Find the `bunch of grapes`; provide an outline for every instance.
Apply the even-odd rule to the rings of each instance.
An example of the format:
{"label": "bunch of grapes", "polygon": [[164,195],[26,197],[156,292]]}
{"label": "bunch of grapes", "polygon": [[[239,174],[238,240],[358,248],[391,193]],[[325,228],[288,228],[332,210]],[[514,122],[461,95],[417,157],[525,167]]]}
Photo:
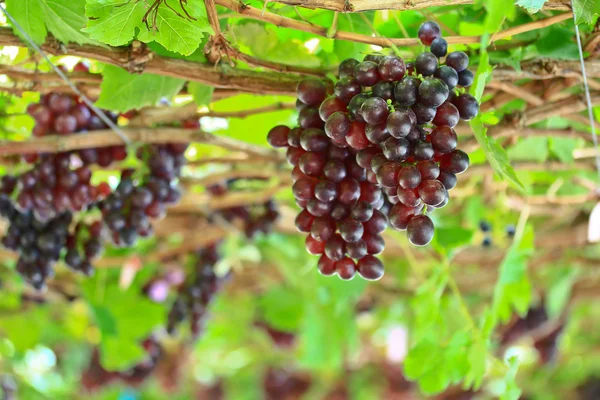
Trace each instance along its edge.
{"label": "bunch of grapes", "polygon": [[133,170],[126,170],[122,172],[120,182],[115,191],[108,196],[100,205],[104,218],[104,222],[110,233],[111,239],[115,245],[129,247],[134,245],[139,237],[149,237],[153,232],[151,220],[164,218],[166,212],[166,208],[179,202],[182,194],[176,182],[186,161],[184,154],[188,146],[187,144],[147,145],[138,151],[138,158],[145,161],[150,172],[136,181]]}
{"label": "bunch of grapes", "polygon": [[[26,111],[36,121],[32,133],[36,138],[48,135],[65,135],[90,131],[107,129],[108,127],[92,110],[77,97],[72,95],[53,92],[42,96],[39,103],[31,104]],[[125,160],[127,153],[124,146],[114,146],[101,148],[83,149],[70,154],[77,154],[85,165],[97,164],[103,167],[109,166],[112,162]],[[30,154],[24,157],[27,162],[35,162],[40,156],[36,154]],[[116,123],[117,115],[108,111],[103,112]]]}
{"label": "bunch of grapes", "polygon": [[[236,220],[242,223],[245,236],[249,239],[253,239],[258,233],[267,234],[273,230],[273,227],[279,217],[279,211],[276,202],[269,200],[262,204],[251,206],[236,206],[224,209],[218,211],[218,214],[229,223],[234,223]],[[224,182],[208,186],[206,189],[212,196],[222,196],[231,190],[237,179],[231,179]]]}
{"label": "bunch of grapes", "polygon": [[208,308],[214,297],[220,290],[228,277],[220,278],[215,273],[214,268],[220,258],[218,248],[218,244],[214,244],[203,249],[198,252],[192,280],[182,287],[168,315],[167,332],[173,334],[180,323],[189,317],[190,328],[193,338],[197,339],[203,330]]}
{"label": "bunch of grapes", "polygon": [[73,233],[68,236],[66,244],[67,251],[64,258],[65,264],[73,270],[89,276],[93,275],[93,262],[100,257],[104,249],[104,243],[102,239],[102,222],[99,220],[90,224],[86,224],[82,222],[77,223]]}
{"label": "bunch of grapes", "polygon": [[96,186],[91,184],[92,172],[88,166],[81,166],[77,168],[72,168],[71,157],[67,152],[51,155],[42,155],[33,168],[16,177],[17,183],[16,203],[20,211],[25,212],[32,211],[40,221],[47,221],[67,211],[81,211],[87,209],[96,202],[110,193],[110,186],[103,182]]}
{"label": "bunch of grapes", "polygon": [[310,253],[320,255],[319,270],[326,275],[336,274],[343,279],[351,279],[357,271],[364,279],[379,279],[383,274],[383,265],[375,256],[383,250],[384,244],[381,235],[388,223],[397,230],[406,230],[411,244],[425,246],[433,239],[434,225],[428,214],[448,203],[448,191],[456,186],[457,176],[469,167],[469,156],[457,148],[458,140],[454,128],[460,120],[471,120],[480,110],[476,99],[462,90],[472,84],[475,76],[468,70],[469,58],[463,51],[447,54],[448,46],[437,23],[425,22],[419,30],[419,39],[431,49],[422,53],[413,61],[407,62],[395,55],[370,54],[362,62],[349,58],[339,65],[339,79],[332,91],[323,82],[308,78],[299,83],[297,90],[298,97],[299,127],[277,126],[270,131],[267,138],[272,147],[287,147],[287,160],[293,167],[293,192],[297,203],[303,210],[296,219],[296,226],[302,232],[308,233],[306,247]]}

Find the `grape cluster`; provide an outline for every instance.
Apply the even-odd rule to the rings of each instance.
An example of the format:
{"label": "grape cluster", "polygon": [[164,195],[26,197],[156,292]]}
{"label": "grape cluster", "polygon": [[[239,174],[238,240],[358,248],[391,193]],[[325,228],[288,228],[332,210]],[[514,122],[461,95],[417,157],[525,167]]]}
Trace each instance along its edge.
{"label": "grape cluster", "polygon": [[206,247],[198,252],[192,280],[182,287],[168,315],[167,331],[172,334],[176,331],[177,326],[189,317],[190,329],[191,333],[194,339],[198,338],[203,330],[208,308],[216,293],[220,290],[227,279],[218,277],[214,272],[214,268],[220,258],[217,244]]}
{"label": "grape cluster", "polygon": [[[32,132],[33,136],[40,137],[48,135],[65,135],[77,133],[84,133],[88,131],[107,129],[107,125],[85,104],[77,97],[72,95],[53,92],[42,96],[39,103],[31,104],[26,111],[36,121]],[[109,166],[112,162],[125,160],[127,152],[124,146],[115,146],[99,148],[84,149],[67,154],[77,154],[84,165],[98,164],[103,167]],[[32,163],[38,160],[39,155],[34,153],[25,156],[25,160]],[[108,111],[103,112],[116,123],[117,115]]]}
{"label": "grape cluster", "polygon": [[[245,235],[248,239],[253,239],[258,233],[267,234],[273,230],[273,226],[279,218],[279,211],[276,202],[269,200],[265,203],[252,206],[236,206],[224,209],[218,211],[218,215],[230,223],[235,223],[235,221],[241,221],[243,230]],[[223,196],[232,189],[237,179],[229,179],[230,180],[209,186],[205,189],[213,196]]]}
{"label": "grape cluster", "polygon": [[448,46],[437,23],[425,22],[419,30],[419,39],[431,49],[408,62],[394,55],[370,54],[362,61],[347,59],[339,65],[339,79],[332,89],[317,79],[307,79],[300,82],[297,89],[298,128],[278,126],[270,131],[267,138],[271,146],[287,148],[287,160],[292,165],[293,191],[297,203],[303,210],[296,219],[297,229],[308,234],[306,245],[308,252],[322,256],[318,264],[321,274],[330,275],[335,273],[343,279],[351,279],[357,271],[365,279],[379,279],[383,274],[383,265],[375,256],[383,251],[384,243],[381,235],[388,223],[397,230],[406,230],[410,242],[418,246],[425,246],[433,239],[434,227],[428,213],[449,203],[448,191],[456,186],[457,176],[469,167],[469,156],[457,148],[458,140],[454,128],[460,120],[471,120],[479,111],[478,101],[461,88],[471,86],[475,77],[468,69],[469,57],[461,51],[447,54]]}
{"label": "grape cluster", "polygon": [[73,232],[67,239],[66,245],[67,251],[64,258],[65,264],[73,270],[89,276],[93,275],[93,262],[100,257],[104,249],[104,243],[102,239],[102,231],[103,227],[102,222],[98,220],[88,225],[82,222],[77,223]]}
{"label": "grape cluster", "polygon": [[60,259],[61,251],[66,243],[72,216],[71,212],[66,212],[48,221],[43,222],[39,220],[30,212],[20,212],[4,193],[0,197],[0,215],[9,221],[9,227],[5,235],[2,239],[2,245],[6,248],[19,253],[16,269],[28,283],[37,289],[42,289],[47,278],[53,275],[53,266]]}
{"label": "grape cluster", "polygon": [[108,196],[100,205],[104,218],[104,222],[110,233],[110,237],[115,245],[129,247],[134,245],[139,237],[148,237],[154,232],[150,220],[163,218],[166,212],[166,208],[179,202],[182,194],[176,182],[186,161],[184,154],[188,144],[166,144],[164,145],[151,145],[141,148],[137,155],[139,159],[146,161],[150,172],[139,179],[135,179],[133,170],[123,170],[120,182],[115,191]]}
{"label": "grape cluster", "polygon": [[91,183],[92,172],[88,166],[81,166],[77,168],[72,168],[71,157],[67,152],[57,154],[40,156],[38,162],[29,170],[16,177],[17,187],[16,204],[20,211],[25,212],[32,211],[38,220],[47,221],[66,211],[81,211],[87,209],[96,202],[110,193],[110,186],[105,182],[95,185]]}

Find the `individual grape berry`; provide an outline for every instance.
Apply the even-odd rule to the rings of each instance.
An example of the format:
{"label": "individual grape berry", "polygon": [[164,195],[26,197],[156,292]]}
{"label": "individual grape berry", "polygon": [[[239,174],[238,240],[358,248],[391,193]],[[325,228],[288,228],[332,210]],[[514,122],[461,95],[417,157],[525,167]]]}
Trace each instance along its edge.
{"label": "individual grape berry", "polygon": [[440,166],[443,171],[448,172],[455,174],[459,174],[467,170],[470,162],[469,157],[466,153],[457,149],[443,156],[440,162]]}
{"label": "individual grape berry", "polygon": [[307,107],[300,111],[298,121],[300,126],[305,129],[312,128],[316,128],[323,129],[324,124],[320,117],[318,108],[314,107]]}
{"label": "individual grape berry", "polygon": [[347,136],[346,137],[346,141],[350,147],[356,150],[360,150],[365,149],[371,144],[365,134],[365,123],[356,121],[352,122],[352,123]]}
{"label": "individual grape berry", "polygon": [[322,242],[315,239],[310,235],[308,235],[306,239],[305,246],[309,254],[316,255],[320,255],[324,253],[325,249],[325,242]]}
{"label": "individual grape berry", "polygon": [[457,182],[457,178],[455,174],[449,172],[443,171],[442,170],[437,178],[444,186],[448,191],[452,189],[456,186]]}
{"label": "individual grape berry", "polygon": [[474,81],[474,73],[467,69],[465,69],[458,74],[458,85],[465,87],[468,87],[472,85]]}
{"label": "individual grape berry", "polygon": [[418,55],[415,61],[415,66],[416,72],[426,77],[433,75],[436,71],[438,67],[438,60],[436,56],[430,52],[424,52]]}
{"label": "individual grape berry", "polygon": [[381,77],[376,63],[371,61],[364,61],[356,65],[354,72],[354,76],[357,82],[362,86],[369,87],[374,85],[381,80]]}
{"label": "individual grape berry", "polygon": [[340,203],[336,203],[333,207],[331,212],[330,215],[335,221],[340,221],[347,218],[349,215],[349,210],[348,206]]}
{"label": "individual grape berry", "polygon": [[399,174],[399,178],[398,182],[400,186],[405,189],[414,189],[418,187],[421,182],[421,175],[418,169],[414,166],[405,166],[400,170]]}
{"label": "individual grape berry", "polygon": [[363,239],[367,246],[367,250],[368,254],[373,255],[377,255],[382,253],[385,247],[385,243],[383,238],[380,235],[364,233]]}
{"label": "individual grape berry", "polygon": [[328,137],[337,140],[341,140],[345,138],[351,126],[351,122],[346,113],[338,111],[330,115],[325,125],[325,132]]}
{"label": "individual grape berry", "polygon": [[305,152],[303,149],[295,147],[289,147],[286,152],[286,158],[289,164],[293,166],[297,166],[299,162],[300,158]]}
{"label": "individual grape berry", "polygon": [[457,86],[459,81],[459,74],[452,68],[448,66],[441,66],[435,72],[434,76],[444,82],[447,86],[447,87],[451,89]]}
{"label": "individual grape berry", "polygon": [[60,134],[64,135],[74,133],[77,129],[77,121],[75,117],[71,115],[67,114],[58,115],[54,121],[53,127],[54,131]]}
{"label": "individual grape berry", "polygon": [[418,94],[418,89],[420,85],[420,80],[414,77],[409,76],[396,83],[394,91],[394,97],[397,103],[401,106],[405,107],[409,107],[413,105],[417,102]]}
{"label": "individual grape berry", "polygon": [[327,241],[334,235],[336,227],[334,222],[332,218],[326,217],[317,217],[313,222],[311,228],[311,234],[314,239],[321,241]]}
{"label": "individual grape berry", "polygon": [[302,210],[297,216],[295,220],[295,225],[299,232],[307,233],[311,231],[311,228],[315,219],[315,217],[310,214],[307,210]]}
{"label": "individual grape berry", "polygon": [[419,102],[427,106],[436,108],[444,103],[447,99],[449,94],[449,90],[447,85],[442,80],[434,78],[430,78],[424,80],[419,87],[418,91],[419,95]]}
{"label": "individual grape berry", "polygon": [[416,166],[421,176],[421,180],[428,180],[437,179],[440,174],[440,169],[437,163],[433,161],[429,160],[424,160],[417,162]]}
{"label": "individual grape berry", "polygon": [[394,187],[397,185],[399,172],[402,167],[401,164],[393,162],[385,162],[377,172],[377,179],[379,184],[385,187]]}
{"label": "individual grape berry", "polygon": [[294,183],[292,187],[292,191],[296,199],[305,200],[309,200],[313,197],[314,193],[315,183],[314,181],[308,178],[303,178]]}
{"label": "individual grape berry", "polygon": [[427,106],[421,103],[415,103],[411,108],[415,115],[417,120],[417,125],[424,125],[432,122],[436,114],[436,108]]}
{"label": "individual grape berry", "polygon": [[360,122],[364,122],[363,118],[360,111],[362,105],[370,96],[365,93],[361,93],[354,96],[348,105],[348,110],[350,114],[353,119]]}
{"label": "individual grape berry", "polygon": [[322,102],[319,108],[319,114],[322,121],[326,122],[330,115],[336,112],[346,112],[347,108],[346,104],[339,98],[336,96],[330,96]]}
{"label": "individual grape berry", "polygon": [[427,21],[421,25],[418,32],[418,36],[422,44],[427,46],[431,45],[434,39],[442,37],[441,30],[438,24],[432,21]]}
{"label": "individual grape berry", "polygon": [[[382,197],[382,193],[379,187],[368,180],[370,179],[368,177],[366,181],[361,182],[361,195],[359,200],[369,203],[369,204],[374,205],[379,202],[380,198]],[[373,172],[369,170],[367,172],[367,176]],[[375,177],[375,184],[376,182],[376,175]]]}
{"label": "individual grape berry", "polygon": [[325,276],[331,276],[335,274],[336,273],[335,262],[327,257],[328,256],[323,255],[319,259],[317,266],[320,273]]}
{"label": "individual grape berry", "polygon": [[381,81],[374,85],[372,89],[372,93],[373,97],[381,98],[382,99],[388,101],[388,100],[393,101],[394,95],[394,84],[391,82]]}
{"label": "individual grape berry", "polygon": [[401,80],[404,76],[406,72],[406,67],[403,60],[396,56],[385,56],[380,62],[378,67],[380,75],[382,80],[391,82],[392,81],[397,81]]}
{"label": "individual grape berry", "polygon": [[344,160],[350,156],[350,153],[348,149],[344,148],[340,148],[335,146],[331,146],[328,151],[328,158],[332,160]]}
{"label": "individual grape berry", "polygon": [[363,225],[366,232],[372,235],[379,234],[385,231],[386,227],[387,229],[388,222],[387,218],[384,213],[379,210],[374,209],[372,217],[367,221]]}
{"label": "individual grape berry", "polygon": [[448,44],[446,40],[440,37],[436,38],[432,41],[430,46],[430,50],[436,57],[441,58],[446,56],[448,51]]}
{"label": "individual grape berry", "polygon": [[406,230],[410,221],[420,210],[418,207],[413,207],[407,206],[401,203],[398,203],[393,206],[389,212],[389,222],[391,226],[398,230],[402,231]]}
{"label": "individual grape berry", "polygon": [[467,69],[469,65],[469,58],[467,54],[461,51],[456,51],[449,54],[446,58],[445,64],[450,67],[454,69],[459,73]]}
{"label": "individual grape berry", "polygon": [[316,199],[312,199],[307,202],[306,208],[314,217],[323,217],[327,216],[331,213],[333,205],[332,203],[321,202]]}
{"label": "individual grape berry", "polygon": [[361,86],[357,80],[351,77],[347,77],[341,79],[335,84],[334,89],[335,94],[343,103],[348,104],[352,98],[361,92]]}
{"label": "individual grape berry", "polygon": [[325,244],[325,255],[330,259],[334,261],[338,261],[344,258],[344,254],[346,253],[346,243],[340,235],[336,234],[331,237]]}
{"label": "individual grape berry", "polygon": [[384,267],[382,263],[379,259],[371,255],[367,255],[358,261],[357,266],[357,270],[361,277],[367,280],[375,281],[381,279],[384,274]]}
{"label": "individual grape berry", "polygon": [[56,93],[51,93],[49,96],[47,105],[52,113],[60,115],[67,114],[75,104],[75,103],[72,97],[68,95]]}
{"label": "individual grape berry", "polygon": [[350,178],[351,177],[359,182],[362,182],[366,180],[366,170],[358,165],[354,157],[347,159],[346,162],[346,168]]}
{"label": "individual grape berry", "polygon": [[398,201],[408,207],[417,207],[421,205],[422,201],[418,194],[418,191],[415,189],[404,189],[398,186],[397,193]]}
{"label": "individual grape berry", "polygon": [[404,110],[397,110],[389,114],[386,123],[387,130],[392,137],[396,138],[402,138],[407,136],[414,127],[416,123],[417,118],[412,109],[406,109]]}
{"label": "individual grape berry", "polygon": [[409,157],[411,150],[411,146],[408,140],[404,138],[397,139],[392,137],[390,137],[382,143],[382,148],[384,156],[390,161],[405,161]]}
{"label": "individual grape berry", "polygon": [[446,126],[438,126],[431,132],[430,136],[430,140],[434,150],[440,153],[448,153],[452,151],[456,148],[458,141],[456,133],[450,127]]}
{"label": "individual grape berry", "polygon": [[412,152],[412,157],[416,160],[431,160],[434,156],[435,152],[431,143],[426,141],[420,141],[413,143]]}
{"label": "individual grape berry", "polygon": [[365,135],[368,141],[373,144],[379,144],[384,141],[390,137],[390,133],[388,131],[386,123],[383,123],[374,125],[370,124],[367,124],[365,130]]}
{"label": "individual grape berry", "polygon": [[299,99],[305,104],[311,106],[315,106],[321,103],[326,97],[326,88],[325,84],[321,81],[316,79],[308,78],[310,79],[305,79],[300,82],[297,87],[297,94]]}
{"label": "individual grape berry", "polygon": [[353,279],[356,273],[356,266],[353,260],[347,257],[346,257],[341,260],[336,262],[335,268],[338,275],[342,280],[349,280]]}
{"label": "individual grape berry", "polygon": [[351,58],[350,58],[341,62],[339,66],[338,73],[339,78],[352,77],[354,76],[354,71],[359,62],[358,60]]}
{"label": "individual grape berry", "polygon": [[424,246],[430,243],[433,238],[434,234],[434,227],[433,223],[429,217],[425,215],[419,215],[412,217],[408,224],[407,229],[407,236],[409,240],[413,245],[420,246]]}
{"label": "individual grape berry", "polygon": [[338,226],[340,234],[344,241],[348,243],[352,243],[357,241],[361,239],[364,233],[364,229],[362,224],[360,221],[350,218],[339,223],[339,226]]}
{"label": "individual grape berry", "polygon": [[307,152],[301,156],[298,165],[301,171],[305,174],[313,177],[317,177],[322,174],[324,167],[326,163],[326,157],[324,153],[314,152]]}
{"label": "individual grape berry", "polygon": [[291,129],[286,126],[278,125],[270,130],[267,136],[267,140],[269,144],[273,147],[289,147],[288,140],[288,135]]}
{"label": "individual grape berry", "polygon": [[426,180],[421,183],[418,190],[419,195],[425,204],[432,206],[436,206],[442,203],[446,195],[446,190],[444,186],[440,181],[436,180]]}
{"label": "individual grape berry", "polygon": [[346,244],[346,249],[347,255],[351,258],[358,260],[368,255],[368,251],[366,243],[364,240],[361,239],[355,242]]}
{"label": "individual grape berry", "polygon": [[300,144],[303,149],[307,151],[314,152],[321,152],[326,150],[329,145],[329,141],[324,131],[320,129],[314,128],[310,128],[303,131],[300,137]]}
{"label": "individual grape berry", "polygon": [[365,222],[369,220],[372,216],[374,212],[373,206],[369,202],[365,201],[359,201],[353,205],[350,211],[350,216],[354,219],[361,222]]}
{"label": "individual grape berry", "polygon": [[388,106],[386,101],[377,97],[373,97],[368,99],[362,104],[361,109],[361,114],[366,123],[371,124],[379,124],[385,122],[389,114]]}
{"label": "individual grape berry", "polygon": [[348,205],[353,203],[360,198],[360,183],[354,179],[348,178],[339,183],[338,190],[338,199],[340,203]]}
{"label": "individual grape berry", "polygon": [[320,201],[325,203],[331,202],[336,199],[337,195],[337,187],[335,183],[331,181],[320,181],[315,187],[314,193],[316,198]]}
{"label": "individual grape berry", "polygon": [[479,105],[477,101],[474,97],[469,94],[462,94],[454,99],[453,102],[459,112],[460,118],[464,120],[470,120],[478,115],[479,109]]}
{"label": "individual grape berry", "polygon": [[323,172],[324,176],[329,180],[333,182],[338,183],[342,181],[346,178],[347,174],[346,168],[344,163],[339,160],[334,159],[327,162],[324,167]]}
{"label": "individual grape berry", "polygon": [[453,128],[457,125],[460,119],[460,115],[458,110],[451,102],[447,101],[438,107],[436,111],[436,114],[432,122],[434,125],[439,126],[445,125]]}

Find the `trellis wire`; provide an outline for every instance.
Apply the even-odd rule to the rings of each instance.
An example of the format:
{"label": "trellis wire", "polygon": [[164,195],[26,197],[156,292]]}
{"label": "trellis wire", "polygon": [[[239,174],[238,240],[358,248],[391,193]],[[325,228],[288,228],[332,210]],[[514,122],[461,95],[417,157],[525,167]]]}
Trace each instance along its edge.
{"label": "trellis wire", "polygon": [[573,0],[571,2],[573,13],[576,36],[578,47],[581,66],[582,71],[582,75],[588,109],[588,115],[590,123],[592,139],[596,151],[595,158],[598,175],[600,182],[600,151],[596,132],[595,121],[593,113],[593,105],[591,97],[590,90],[588,83],[585,64],[583,50],[579,28],[576,21],[575,9],[573,5]]}
{"label": "trellis wire", "polygon": [[72,81],[55,65],[41,48],[33,40],[28,34],[12,16],[6,9],[5,7],[0,6],[1,11],[16,29],[20,32],[23,37],[34,50],[39,53],[57,74],[71,89],[74,93],[78,95],[85,104],[122,140],[125,144],[129,145],[130,143],[129,139],[125,134],[103,111],[96,107],[90,99],[82,93]]}

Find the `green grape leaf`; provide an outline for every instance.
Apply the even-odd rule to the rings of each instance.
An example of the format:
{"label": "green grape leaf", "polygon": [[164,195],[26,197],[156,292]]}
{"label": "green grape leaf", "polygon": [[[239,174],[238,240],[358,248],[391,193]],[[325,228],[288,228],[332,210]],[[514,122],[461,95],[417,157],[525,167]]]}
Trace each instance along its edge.
{"label": "green grape leaf", "polygon": [[497,173],[504,179],[506,179],[518,189],[524,192],[526,191],[525,187],[517,176],[508,158],[508,156],[504,148],[498,144],[495,140],[487,135],[487,128],[484,127],[480,116],[479,116],[472,120],[470,124],[477,140],[480,144],[490,164],[496,173]]}
{"label": "green grape leaf", "polygon": [[532,227],[527,225],[521,238],[516,238],[501,264],[499,268],[499,277],[494,289],[493,302],[493,311],[498,321],[505,322],[511,317],[513,308],[520,315],[524,315],[529,308],[531,297],[531,284],[527,276],[527,262],[533,253],[533,248],[534,236]]}
{"label": "green grape leaf", "polygon": [[82,30],[89,33],[92,38],[112,46],[119,46],[128,44],[134,38],[136,29],[138,28],[146,11],[143,2],[132,1],[127,3],[122,0],[88,0],[86,7],[86,14],[89,19],[87,27]]}
{"label": "green grape leaf", "polygon": [[205,33],[214,33],[206,17],[206,12],[203,0],[189,0],[186,5],[186,9],[190,15],[196,18],[196,22],[185,17],[184,12],[180,4],[175,3],[173,8],[162,6],[158,8],[158,12],[156,20],[156,30],[149,30],[143,27],[138,37],[139,40],[147,43],[154,41],[158,42],[168,50],[185,55],[191,55],[199,46]]}
{"label": "green grape leaf", "polygon": [[508,149],[507,153],[511,160],[531,161],[544,162],[548,159],[549,153],[548,138],[544,137],[529,137],[521,140],[509,149]]}
{"label": "green grape leaf", "polygon": [[582,23],[593,24],[595,15],[600,15],[600,3],[596,0],[573,0],[573,11],[576,17],[576,23]]}
{"label": "green grape leaf", "polygon": [[[44,19],[43,9],[40,0],[6,0],[6,8],[25,31],[34,41],[35,43],[40,44],[44,42],[47,35],[47,31]],[[18,36],[22,35],[17,29],[13,29]]]}
{"label": "green grape leaf", "polygon": [[145,106],[152,106],[157,104],[163,98],[170,99],[176,95],[184,85],[185,81],[179,79],[151,74],[134,75],[121,68],[113,66],[106,65],[103,72],[103,80],[101,86],[101,94],[96,104],[97,106],[119,112],[124,112],[134,109],[139,109]]}
{"label": "green grape leaf", "polygon": [[85,0],[9,0],[7,3],[7,8],[19,24],[32,38],[36,43],[40,44],[44,42],[48,31],[59,40],[64,43],[69,43],[73,42],[78,44],[93,43],[97,43],[81,32],[86,22],[84,14],[85,4]]}
{"label": "green grape leaf", "polygon": [[518,0],[515,4],[524,8],[529,12],[532,13],[536,13],[542,9],[544,5],[548,0]]}
{"label": "green grape leaf", "polygon": [[204,106],[208,105],[211,101],[214,90],[214,87],[209,86],[205,85],[195,82],[189,82],[187,86],[189,93],[193,96],[195,103],[199,106]]}
{"label": "green grape leaf", "polygon": [[[196,51],[203,39],[205,33],[213,33],[206,17],[206,11],[202,0],[188,0],[185,10],[196,20],[187,18],[181,4],[176,3],[172,6],[160,5],[157,10],[147,14],[148,8],[145,2],[141,1],[122,2],[124,0],[90,0],[86,8],[88,23],[84,31],[89,33],[91,37],[101,42],[115,46],[127,44],[134,39],[137,31],[137,39],[143,42],[148,43],[156,41],[170,51],[184,55],[190,55]],[[144,21],[144,17],[147,17],[149,28]],[[152,26],[155,21],[156,27]]]}

